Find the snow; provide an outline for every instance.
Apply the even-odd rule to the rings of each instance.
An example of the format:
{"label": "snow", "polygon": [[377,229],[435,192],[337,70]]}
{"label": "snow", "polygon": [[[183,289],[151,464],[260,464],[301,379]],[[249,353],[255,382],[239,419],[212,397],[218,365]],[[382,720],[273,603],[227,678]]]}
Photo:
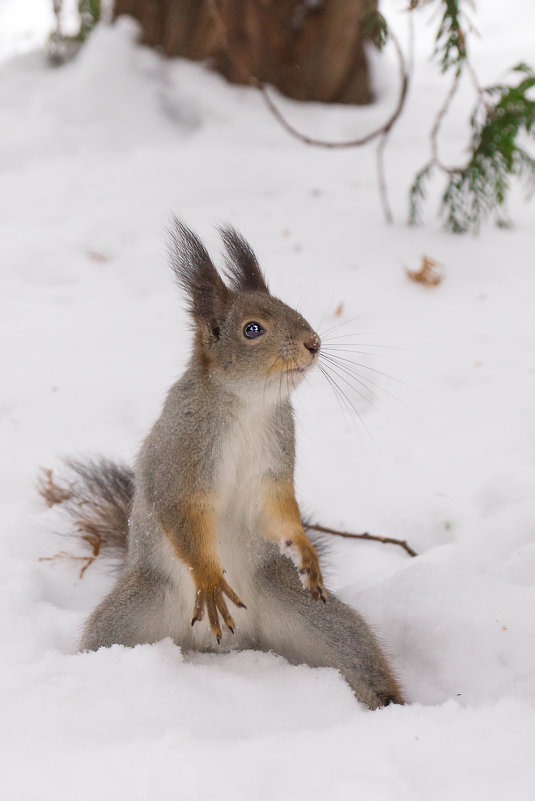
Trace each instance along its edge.
{"label": "snow", "polygon": [[[0,796],[7,801],[154,801],[210,799],[285,801],[362,798],[374,801],[533,799],[535,548],[535,334],[534,207],[515,189],[509,206],[515,229],[503,231],[486,224],[479,237],[447,235],[434,215],[441,182],[433,185],[422,228],[406,228],[406,186],[426,158],[429,126],[448,84],[428,62],[433,27],[423,18],[416,28],[416,76],[406,112],[387,149],[388,180],[396,221],[390,228],[383,222],[375,183],[373,149],[328,152],[305,148],[279,129],[254,91],[232,86],[194,64],[164,61],[135,43],[136,27],[127,20],[97,30],[72,65],[50,70],[39,52],[6,58],[44,40],[51,18],[45,1],[22,4],[3,0],[0,48],[0,107],[1,401],[2,456],[0,565],[1,701]],[[297,392],[298,446],[297,488],[304,511],[323,524],[406,539],[420,554],[414,560],[396,546],[332,540],[324,569],[326,583],[368,618],[390,654],[409,704],[370,712],[359,706],[337,671],[291,666],[273,654],[187,655],[170,642],[76,654],[83,622],[114,581],[111,565],[98,561],[79,579],[80,562],[66,558],[40,561],[61,551],[84,552],[65,536],[66,522],[38,498],[34,486],[38,465],[54,466],[62,454],[101,453],[130,461],[159,410],[166,389],[185,365],[190,337],[186,316],[165,262],[164,232],[173,211],[198,230],[217,254],[214,224],[227,220],[243,231],[257,251],[274,293],[298,307],[312,324],[358,346],[366,398],[345,386],[363,421],[341,408],[319,374]],[[503,78],[507,66],[532,56],[533,10],[528,0],[510,0],[506,20],[501,3],[488,1],[477,9],[474,60],[484,82]],[[277,100],[294,123],[311,134],[341,139],[362,133],[387,117],[396,99],[396,63],[390,53],[373,59],[381,94],[375,107],[357,110]],[[462,160],[471,95],[468,81],[444,125],[444,159]],[[404,268],[417,268],[424,253],[445,265],[442,285],[427,289],[408,280]],[[383,5],[404,38],[405,16],[391,0]]]}

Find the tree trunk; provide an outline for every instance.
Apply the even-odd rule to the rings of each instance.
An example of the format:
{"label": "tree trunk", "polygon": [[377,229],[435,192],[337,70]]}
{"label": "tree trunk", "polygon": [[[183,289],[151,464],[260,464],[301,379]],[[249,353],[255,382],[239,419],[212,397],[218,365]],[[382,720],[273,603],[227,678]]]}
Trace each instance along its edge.
{"label": "tree trunk", "polygon": [[180,56],[195,60],[206,61],[231,82],[249,84],[252,77],[275,86],[287,96],[300,100],[362,104],[372,102],[369,72],[364,46],[365,36],[363,30],[365,13],[376,8],[376,0],[115,0],[115,15],[129,14],[141,23],[144,43],[160,49],[168,56]]}

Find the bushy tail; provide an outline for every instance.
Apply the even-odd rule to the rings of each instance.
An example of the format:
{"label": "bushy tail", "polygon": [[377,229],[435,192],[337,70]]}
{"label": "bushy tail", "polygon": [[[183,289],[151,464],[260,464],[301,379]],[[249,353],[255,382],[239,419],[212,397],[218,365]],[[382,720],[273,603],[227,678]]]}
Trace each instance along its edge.
{"label": "bushy tail", "polygon": [[81,539],[92,548],[92,561],[100,554],[123,559],[127,548],[128,520],[134,492],[134,473],[130,468],[103,458],[83,461],[71,459],[65,461],[66,473],[58,478],[49,470],[44,470],[38,480],[38,489],[50,507],[57,505],[67,513]]}

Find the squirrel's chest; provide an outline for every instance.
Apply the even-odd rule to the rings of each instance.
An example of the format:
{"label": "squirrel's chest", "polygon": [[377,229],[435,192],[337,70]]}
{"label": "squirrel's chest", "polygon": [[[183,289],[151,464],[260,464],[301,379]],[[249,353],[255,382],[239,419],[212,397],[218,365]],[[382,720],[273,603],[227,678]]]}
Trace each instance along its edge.
{"label": "squirrel's chest", "polygon": [[277,436],[270,421],[260,414],[244,414],[239,417],[229,429],[221,444],[219,461],[216,471],[216,491],[218,499],[218,527],[223,535],[226,526],[231,525],[236,536],[238,528],[244,530],[254,527],[255,519],[261,514],[262,498],[266,477],[278,470],[278,455]]}

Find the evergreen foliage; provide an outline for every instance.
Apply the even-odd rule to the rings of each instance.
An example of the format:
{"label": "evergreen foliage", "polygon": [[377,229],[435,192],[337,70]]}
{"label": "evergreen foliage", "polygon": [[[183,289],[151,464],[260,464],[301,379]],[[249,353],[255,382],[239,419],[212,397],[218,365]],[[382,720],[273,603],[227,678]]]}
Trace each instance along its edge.
{"label": "evergreen foliage", "polygon": [[466,35],[462,26],[461,0],[440,0],[443,6],[442,15],[437,34],[434,54],[439,58],[442,73],[446,73],[452,67],[460,70],[467,57]]}
{"label": "evergreen foliage", "polygon": [[377,9],[375,5],[369,6],[364,16],[363,29],[366,36],[369,37],[377,49],[381,51],[387,43],[389,35],[388,25],[385,18]]}
{"label": "evergreen foliage", "polygon": [[452,170],[440,207],[448,228],[457,233],[477,229],[480,223],[494,211],[499,212],[504,205],[512,177],[523,178],[535,187],[535,159],[518,143],[522,133],[529,135],[535,134],[535,101],[527,97],[527,92],[535,86],[535,73],[522,63],[514,69],[523,76],[516,86],[498,85],[483,90],[482,99],[471,119],[472,135],[470,159],[464,168]]}
{"label": "evergreen foliage", "polygon": [[79,48],[86,40],[95,26],[99,22],[101,15],[101,0],[79,0],[78,9],[80,20],[80,26],[78,32],[75,36],[66,36],[62,30],[61,19],[63,0],[53,0],[53,7],[56,20],[56,27],[49,37],[47,48],[48,57],[51,63],[55,65],[63,64],[75,55]]}
{"label": "evergreen foliage", "polygon": [[79,42],[84,42],[100,19],[101,13],[101,7],[100,0],[79,0],[78,9],[80,16],[80,28],[76,38]]}
{"label": "evergreen foliage", "polygon": [[[535,183],[535,161],[521,144],[523,138],[535,135],[535,101],[528,95],[535,85],[535,72],[523,62],[512,70],[522,76],[516,85],[500,84],[480,89],[472,70],[472,80],[476,83],[477,101],[470,119],[471,137],[468,162],[462,167],[446,167],[438,157],[437,139],[441,121],[457,89],[462,70],[471,68],[468,60],[467,37],[462,25],[461,0],[437,0],[442,6],[442,15],[437,34],[434,54],[439,60],[442,72],[454,71],[454,82],[443,106],[439,111],[431,136],[432,157],[417,173],[409,191],[409,221],[414,224],[420,220],[421,207],[426,195],[426,185],[437,169],[446,175],[448,180],[441,202],[441,211],[447,228],[453,232],[477,231],[482,222],[495,212],[503,225],[503,209],[513,176],[524,179],[529,183]],[[430,0],[410,6],[428,4]]]}
{"label": "evergreen foliage", "polygon": [[[500,224],[504,224],[504,208],[513,177],[524,180],[528,185],[535,186],[535,160],[525,148],[525,141],[535,135],[535,101],[532,97],[535,86],[535,72],[522,62],[512,70],[520,77],[515,85],[501,83],[485,88],[480,87],[469,59],[468,38],[475,28],[465,12],[467,7],[474,8],[473,0],[408,0],[407,12],[413,13],[420,8],[434,5],[440,14],[433,55],[442,73],[451,73],[454,80],[430,132],[430,159],[417,173],[409,190],[409,223],[419,222],[428,184],[437,171],[446,176],[447,183],[442,195],[440,209],[446,228],[454,232],[477,231],[482,221],[495,213]],[[356,140],[338,143],[325,142],[303,135],[289,124],[268,99],[270,109],[289,132],[308,144],[332,148],[360,146],[379,136],[378,162],[381,166],[386,138],[402,111],[409,79],[409,70],[405,68],[402,51],[386,20],[378,9],[376,0],[368,0],[363,22],[364,33],[380,51],[391,38],[397,48],[402,76],[402,88],[398,107],[384,127]],[[471,137],[467,162],[462,166],[446,166],[438,156],[438,142],[440,127],[464,74],[469,74],[475,87],[476,103],[469,122]],[[87,38],[101,17],[101,0],[79,0],[80,28],[75,38],[62,36],[60,21],[62,0],[53,0],[58,29],[50,36],[49,56],[54,63],[64,63]],[[377,172],[387,219],[391,219],[382,165]]]}
{"label": "evergreen foliage", "polygon": [[409,190],[409,224],[415,225],[421,222],[422,210],[422,206],[426,196],[426,182],[431,178],[435,171],[435,163],[431,161],[418,171]]}

